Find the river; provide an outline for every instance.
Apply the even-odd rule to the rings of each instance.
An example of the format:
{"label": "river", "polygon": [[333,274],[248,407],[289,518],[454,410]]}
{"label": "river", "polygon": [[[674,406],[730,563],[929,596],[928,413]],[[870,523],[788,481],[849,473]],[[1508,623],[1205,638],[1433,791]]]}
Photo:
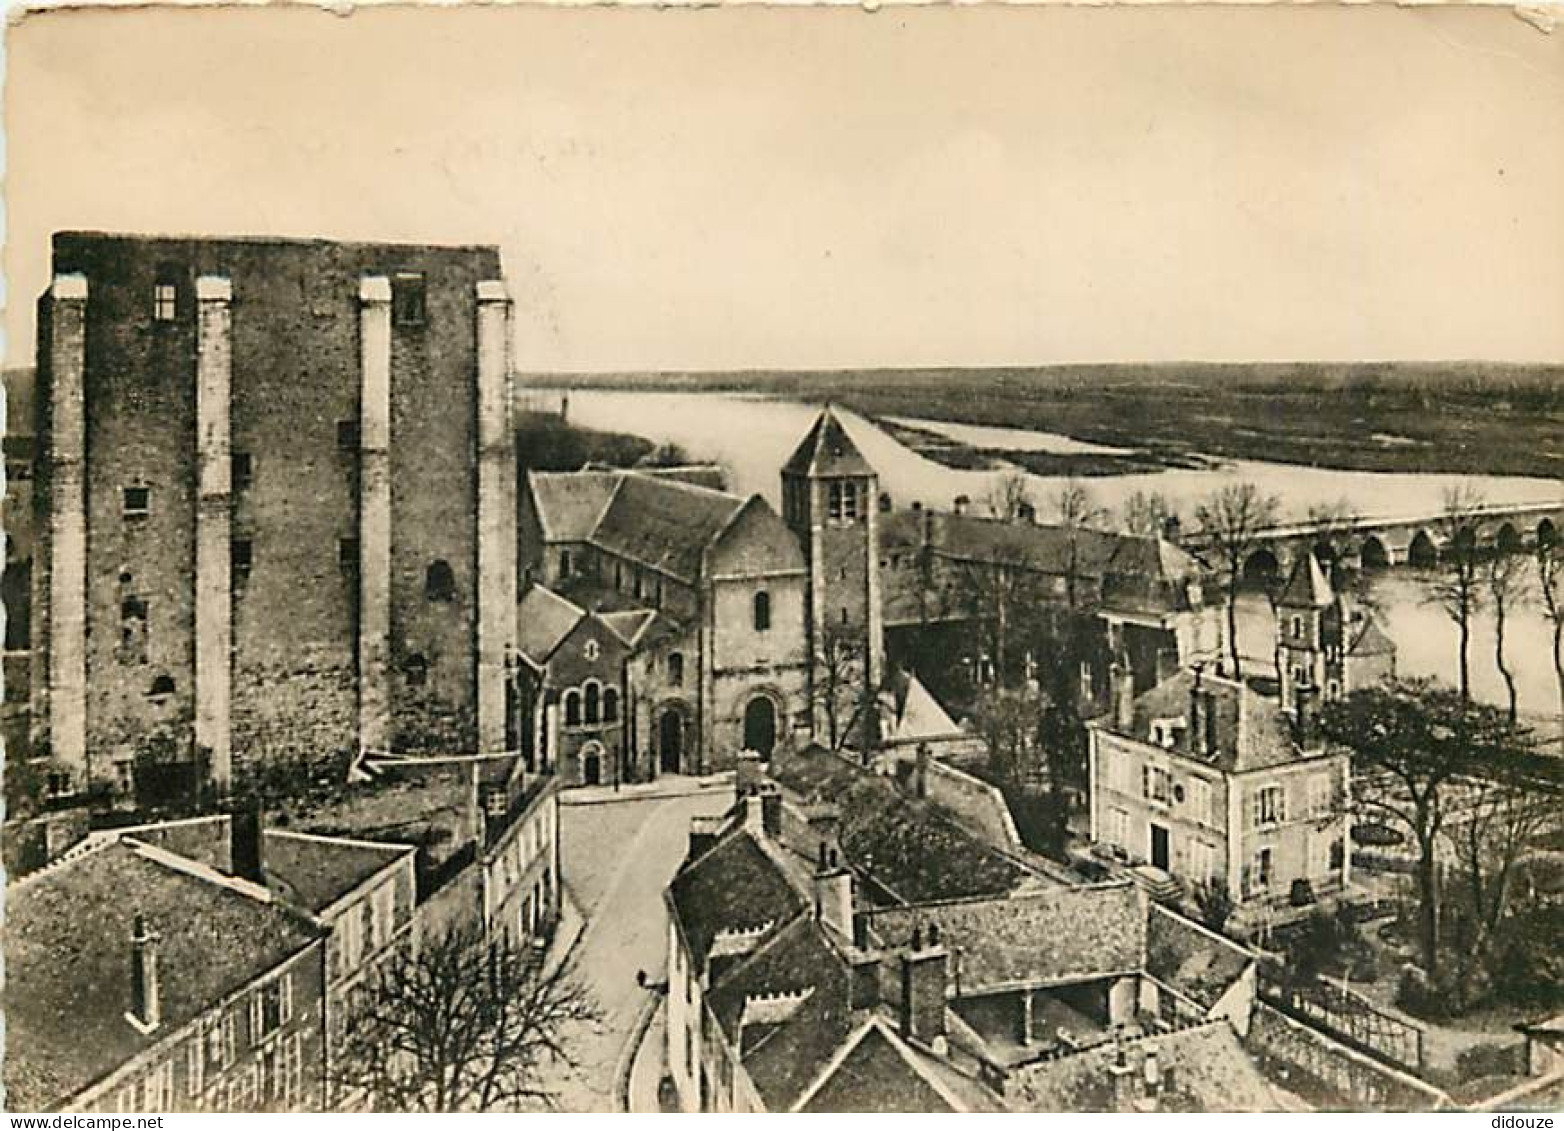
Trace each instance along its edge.
{"label": "river", "polygon": [[[574,389],[568,391],[571,422],[680,444],[694,459],[718,461],[726,468],[732,491],[761,494],[779,506],[779,469],[809,428],[821,406],[790,400],[731,394]],[[1564,499],[1564,487],[1550,479],[1355,472],[1245,460],[1212,461],[1214,466],[1088,479],[1096,504],[1117,510],[1135,490],[1162,492],[1187,517],[1195,501],[1227,481],[1245,480],[1280,498],[1283,517],[1303,518],[1311,506],[1344,503],[1352,514],[1388,517],[1439,510],[1444,490],[1458,481],[1474,486],[1488,502],[1543,502]],[[1015,470],[957,470],[922,457],[864,418],[838,409],[846,428],[899,508],[915,501],[946,510],[960,494],[981,502],[990,495],[999,479]],[[1401,567],[1375,576],[1369,583],[1372,596],[1398,649],[1398,670],[1405,674],[1455,678],[1457,629],[1430,600],[1429,577]],[[1559,701],[1549,656],[1549,636],[1540,610],[1534,602],[1512,612],[1508,626],[1508,653],[1516,673],[1521,711],[1542,725],[1558,726]],[[977,446],[1065,453],[1114,450],[1043,432],[907,418],[906,422]],[[1474,694],[1489,702],[1502,703],[1505,690],[1493,659],[1494,620],[1486,610],[1477,619],[1470,654]],[[1252,597],[1244,602],[1239,642],[1246,654],[1269,666],[1273,626],[1264,600]],[[1060,483],[1056,478],[1028,474],[1034,497],[1043,501]]]}

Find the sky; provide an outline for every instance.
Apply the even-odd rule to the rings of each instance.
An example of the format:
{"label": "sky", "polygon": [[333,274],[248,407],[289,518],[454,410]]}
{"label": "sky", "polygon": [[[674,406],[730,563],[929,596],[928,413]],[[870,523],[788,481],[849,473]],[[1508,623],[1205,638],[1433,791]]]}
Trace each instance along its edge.
{"label": "sky", "polygon": [[1028,364],[1078,361],[1455,359],[1564,362],[1564,28],[1547,36],[1502,8],[1323,7],[730,9],[359,8],[350,18],[301,7],[44,12],[8,28],[7,365],[30,361],[33,297],[48,284],[48,234],[65,228],[498,243],[516,301],[516,362],[526,371]]}

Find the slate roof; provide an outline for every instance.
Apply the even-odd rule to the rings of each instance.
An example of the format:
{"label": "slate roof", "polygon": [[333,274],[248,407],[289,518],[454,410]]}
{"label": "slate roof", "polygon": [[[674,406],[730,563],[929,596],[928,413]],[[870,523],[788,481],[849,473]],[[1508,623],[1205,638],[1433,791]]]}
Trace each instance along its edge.
{"label": "slate roof", "polygon": [[884,909],[869,913],[870,930],[882,946],[907,946],[916,929],[938,925],[941,943],[952,953],[953,973],[963,995],[1070,983],[1141,970],[1145,961],[1147,921],[1146,898],[1139,888],[1124,881],[1111,884],[1061,888],[1033,894]]}
{"label": "slate roof", "polygon": [[[1168,1084],[1157,1102],[1156,1110],[1195,1112],[1248,1112],[1277,1110],[1277,1096],[1226,1021],[1216,1020],[1180,1030],[1116,1043],[1111,1040],[1079,1052],[1034,1062],[1013,1072],[1007,1082],[1007,1095],[1013,1107],[1040,1112],[1124,1112],[1142,1110],[1145,1061],[1152,1050]],[[1111,1069],[1121,1048],[1132,1071],[1127,1074],[1126,1096],[1115,1096]]]}
{"label": "slate roof", "polygon": [[946,1113],[964,1110],[951,1104],[912,1063],[912,1058],[902,1052],[880,1026],[870,1025],[864,1029],[849,1053],[800,1110],[813,1113],[839,1112],[846,1113],[867,1112]]}
{"label": "slate roof", "polygon": [[624,474],[618,470],[587,470],[571,472],[556,472],[528,470],[527,483],[545,542],[586,542],[590,536]]}
{"label": "slate roof", "polygon": [[[8,890],[4,933],[7,1106],[12,1110],[46,1110],[62,1103],[230,995],[316,942],[322,935],[303,916],[280,905],[265,889],[228,878],[203,866],[132,840],[115,840],[34,874]],[[145,1036],[125,1019],[131,1006],[130,943],[137,913],[159,934],[163,1022],[156,1032]]]}
{"label": "slate roof", "polygon": [[1030,882],[1046,882],[945,818],[928,803],[905,797],[888,779],[864,771],[818,745],[772,760],[771,775],[786,789],[807,802],[829,801],[840,809],[839,839],[847,862],[900,899],[914,903],[1012,892]]}
{"label": "slate roof", "polygon": [[[1306,757],[1294,741],[1290,722],[1277,701],[1235,682],[1205,674],[1201,676],[1201,688],[1210,694],[1216,714],[1216,750],[1209,756],[1192,754],[1183,746],[1174,753],[1231,772],[1242,772],[1286,764]],[[1124,736],[1149,743],[1154,719],[1188,718],[1195,673],[1184,669],[1135,698],[1131,732]],[[1110,715],[1096,724],[1116,733],[1125,734]]]}
{"label": "slate roof", "polygon": [[1185,550],[1163,538],[1115,535],[1116,543],[1107,562],[1107,573],[1168,581],[1181,581],[1200,577],[1202,571],[1199,562]]}
{"label": "slate roof", "polygon": [[747,499],[676,481],[635,475],[624,476],[589,541],[609,552],[691,583],[698,577],[704,550],[746,503]]}
{"label": "slate roof", "polygon": [[559,645],[586,614],[584,610],[566,598],[546,587],[534,583],[524,594],[517,608],[517,650],[535,667],[542,668]]}
{"label": "slate roof", "polygon": [[718,932],[755,929],[770,924],[779,928],[804,908],[806,903],[748,831],[738,827],[723,836],[713,848],[683,866],[669,887],[671,904],[697,967],[704,966]]}
{"label": "slate roof", "polygon": [[1146,973],[1205,1008],[1213,1006],[1244,972],[1256,956],[1234,942],[1208,931],[1154,902],[1149,908],[1146,936]]}
{"label": "slate roof", "polygon": [[1322,608],[1332,605],[1336,598],[1335,592],[1318,561],[1313,553],[1304,553],[1296,563],[1278,600],[1278,606],[1285,608]]}
{"label": "slate roof", "polygon": [[262,862],[268,885],[285,898],[318,914],[387,868],[414,854],[415,849],[409,846],[354,842],[278,829],[265,829],[262,834]]}
{"label": "slate roof", "polygon": [[870,476],[876,473],[849,437],[842,423],[832,408],[828,406],[819,415],[809,431],[782,468],[784,474],[816,476]]}

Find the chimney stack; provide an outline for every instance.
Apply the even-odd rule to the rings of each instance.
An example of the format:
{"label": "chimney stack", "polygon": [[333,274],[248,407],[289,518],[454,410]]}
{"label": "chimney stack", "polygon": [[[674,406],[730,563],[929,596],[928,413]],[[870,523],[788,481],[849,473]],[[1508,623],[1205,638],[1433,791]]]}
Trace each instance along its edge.
{"label": "chimney stack", "polygon": [[232,875],[257,883],[265,883],[263,864],[261,814],[257,807],[249,806],[230,815],[231,859]]}
{"label": "chimney stack", "polygon": [[1110,677],[1114,725],[1120,733],[1128,735],[1132,733],[1134,713],[1134,675],[1128,664],[1116,660],[1112,665]]}
{"label": "chimney stack", "polygon": [[814,907],[816,918],[825,926],[833,930],[839,938],[851,942],[854,936],[854,903],[852,874],[842,863],[837,851],[821,845],[814,880]]}
{"label": "chimney stack", "polygon": [[161,1021],[161,1004],[159,958],[159,935],[148,927],[143,914],[137,913],[134,919],[132,943],[131,998],[130,1019],[145,1032],[156,1029]]}
{"label": "chimney stack", "polygon": [[1135,1100],[1134,1071],[1128,1060],[1123,1044],[1116,1040],[1114,1061],[1108,1065],[1113,1108],[1121,1111],[1128,1110]]}
{"label": "chimney stack", "polygon": [[876,956],[865,954],[852,957],[850,969],[850,1007],[854,1009],[864,1009],[873,1008],[878,1005],[880,999],[879,980],[879,960]]}
{"label": "chimney stack", "polygon": [[1189,697],[1189,715],[1187,737],[1189,753],[1199,757],[1207,752],[1205,744],[1207,734],[1205,718],[1206,697],[1202,683],[1202,672],[1196,667]]}
{"label": "chimney stack", "polygon": [[928,796],[928,781],[932,756],[928,743],[920,742],[916,748],[915,754],[916,758],[913,781],[913,792],[916,797],[922,799]]}
{"label": "chimney stack", "polygon": [[840,856],[840,811],[833,805],[826,803],[811,807],[807,817],[811,843],[818,860],[822,853],[827,850]]}
{"label": "chimney stack", "polygon": [[764,779],[760,754],[755,750],[745,749],[739,752],[736,763],[735,786],[737,797],[743,798],[755,793]]}
{"label": "chimney stack", "polygon": [[771,782],[767,782],[761,788],[762,821],[764,832],[774,839],[780,839],[783,831],[783,797],[779,786]]}
{"label": "chimney stack", "polygon": [[901,1000],[900,1021],[902,1034],[906,1039],[917,1041],[939,1053],[944,1053],[946,1044],[945,1012],[948,952],[940,943],[938,928],[931,925],[927,944],[920,929],[915,929],[909,949],[901,956]]}

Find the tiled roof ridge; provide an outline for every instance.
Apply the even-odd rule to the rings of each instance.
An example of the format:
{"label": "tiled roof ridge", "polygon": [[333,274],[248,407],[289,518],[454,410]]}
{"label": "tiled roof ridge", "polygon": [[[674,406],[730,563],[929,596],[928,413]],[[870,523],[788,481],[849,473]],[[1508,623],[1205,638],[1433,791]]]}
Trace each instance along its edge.
{"label": "tiled roof ridge", "polygon": [[[684,491],[745,502],[752,496],[738,495],[729,491],[715,488],[670,476],[652,474],[650,469],[630,468],[622,470],[624,475],[636,475],[641,480]],[[691,468],[716,465],[687,465]]]}
{"label": "tiled roof ridge", "polygon": [[1117,889],[1136,889],[1136,884],[1126,876],[1050,889],[1020,893],[961,896],[948,899],[924,901],[896,906],[866,909],[863,913],[871,918],[884,913],[903,913],[984,904],[1002,904],[1013,905],[1030,902],[1048,902],[1068,893]]}
{"label": "tiled roof ridge", "polygon": [[418,851],[416,845],[397,842],[373,841],[320,833],[314,833],[296,829],[277,827],[267,827],[262,830],[263,836],[283,836],[297,839],[378,851],[390,854],[404,855]]}
{"label": "tiled roof ridge", "polygon": [[235,875],[228,875],[208,865],[163,848],[127,836],[120,841],[138,855],[148,861],[240,894],[258,902],[274,906],[286,906],[271,890],[262,885]]}

